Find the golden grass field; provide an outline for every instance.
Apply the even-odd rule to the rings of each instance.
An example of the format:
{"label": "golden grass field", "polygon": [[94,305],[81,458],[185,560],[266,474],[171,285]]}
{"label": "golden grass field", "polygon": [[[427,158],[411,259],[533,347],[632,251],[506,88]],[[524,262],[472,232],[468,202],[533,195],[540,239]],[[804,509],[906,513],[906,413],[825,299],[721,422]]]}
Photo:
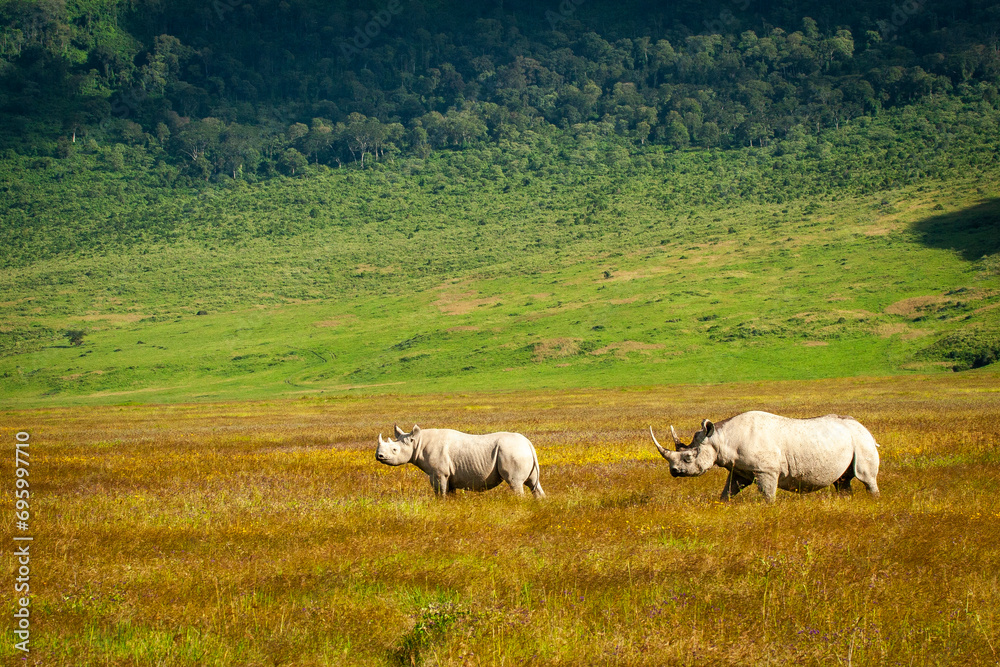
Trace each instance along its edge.
{"label": "golden grass field", "polygon": [[[31,433],[32,533],[32,650],[26,657],[12,648],[10,612],[0,653],[6,665],[754,665],[989,665],[1000,660],[1000,378],[995,374],[968,374],[658,388],[419,396],[353,397],[217,404],[88,407],[1,412],[5,506],[12,512],[14,432]],[[780,491],[776,504],[766,505],[753,486],[728,505],[717,502],[726,474],[718,469],[696,479],[672,479],[647,436],[650,423],[668,440],[671,422],[686,439],[705,418],[719,419],[750,408],[803,417],[834,412],[858,417],[881,443],[881,500],[871,499],[858,481],[850,499],[825,491],[800,497]],[[516,499],[506,487],[437,501],[424,474],[412,466],[391,469],[374,462],[376,438],[399,426],[450,427],[471,432],[519,430],[537,445],[547,500]],[[10,592],[16,566],[7,547],[1,559]]]}

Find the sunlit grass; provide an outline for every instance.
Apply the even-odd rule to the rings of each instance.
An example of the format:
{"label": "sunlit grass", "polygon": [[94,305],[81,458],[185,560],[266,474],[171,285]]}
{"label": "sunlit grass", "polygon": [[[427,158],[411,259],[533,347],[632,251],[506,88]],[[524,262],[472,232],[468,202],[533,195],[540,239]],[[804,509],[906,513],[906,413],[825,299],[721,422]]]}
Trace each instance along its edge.
{"label": "sunlit grass", "polygon": [[[34,508],[32,651],[26,665],[217,665],[552,664],[993,664],[999,647],[1000,547],[992,537],[1000,515],[1000,384],[995,374],[968,373],[925,377],[669,387],[638,390],[586,390],[160,406],[51,409],[2,413],[3,433],[26,429],[32,434]],[[851,414],[869,427],[882,446],[881,500],[872,500],[859,485],[850,499],[825,491],[803,497],[780,492],[774,505],[765,505],[752,487],[728,505],[717,502],[725,476],[717,470],[695,479],[673,480],[649,441],[647,426],[689,435],[705,417],[717,419],[754,407],[799,417],[827,413]],[[508,429],[524,432],[537,446],[547,500],[517,499],[504,488],[438,501],[420,470],[381,466],[374,461],[375,437],[396,422],[479,432]],[[7,642],[0,653],[9,662],[14,652]],[[10,552],[0,562],[13,572]]]}

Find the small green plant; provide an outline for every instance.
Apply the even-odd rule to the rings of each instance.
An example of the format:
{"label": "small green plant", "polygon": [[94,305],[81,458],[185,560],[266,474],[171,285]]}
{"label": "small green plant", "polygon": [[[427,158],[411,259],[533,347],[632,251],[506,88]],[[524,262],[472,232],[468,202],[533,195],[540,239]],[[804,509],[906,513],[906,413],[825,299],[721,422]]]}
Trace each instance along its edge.
{"label": "small green plant", "polygon": [[443,603],[433,602],[420,609],[418,617],[413,628],[402,637],[400,645],[392,654],[393,661],[398,665],[415,666],[423,664],[423,655],[429,646],[444,636],[447,631],[459,621],[468,616],[468,612],[460,609],[452,602]]}

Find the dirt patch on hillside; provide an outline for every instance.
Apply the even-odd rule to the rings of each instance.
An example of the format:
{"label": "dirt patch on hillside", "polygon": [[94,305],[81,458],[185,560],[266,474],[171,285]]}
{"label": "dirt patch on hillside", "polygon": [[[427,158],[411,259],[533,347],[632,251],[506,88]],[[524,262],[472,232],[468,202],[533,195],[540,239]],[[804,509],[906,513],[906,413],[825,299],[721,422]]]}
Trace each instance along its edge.
{"label": "dirt patch on hillside", "polygon": [[274,306],[279,307],[287,305],[304,305],[318,303],[322,302],[322,299],[317,298],[311,299],[304,299],[289,297],[282,297],[282,303]]}
{"label": "dirt patch on hillside", "polygon": [[392,266],[377,266],[363,263],[358,265],[355,270],[355,273],[361,274],[366,273],[375,273],[383,275],[394,274],[396,269]]}
{"label": "dirt patch on hillside", "polygon": [[[912,318],[922,315],[935,314],[957,308],[959,313],[952,312],[951,315],[963,314],[977,302],[992,298],[998,294],[997,290],[963,287],[941,295],[928,295],[913,297],[896,302],[886,307],[884,312],[888,314],[899,315]],[[996,307],[998,303],[977,307],[974,312],[980,312]]]}
{"label": "dirt patch on hillside", "polygon": [[432,303],[442,312],[449,315],[458,315],[467,314],[480,307],[494,305],[502,300],[498,297],[475,298],[479,293],[472,291],[441,295],[443,296]]}
{"label": "dirt patch on hillside", "polygon": [[808,347],[817,347],[828,346],[828,342],[824,341],[804,341],[801,346]]}
{"label": "dirt patch on hillside", "polygon": [[[407,383],[403,381],[397,381],[395,382],[364,384],[348,384],[334,385],[329,387],[331,390],[346,391],[357,389],[364,389],[378,387],[402,385]],[[325,389],[321,390],[309,390],[309,393],[314,393],[318,391],[325,391]],[[298,393],[308,393],[303,391],[297,392],[288,392],[289,394]]]}
{"label": "dirt patch on hillside", "polygon": [[887,323],[875,326],[873,332],[880,337],[887,338],[898,335],[904,340],[910,340],[928,335],[928,332],[913,328],[904,323]]}
{"label": "dirt patch on hillside", "polygon": [[463,325],[448,328],[447,331],[450,332],[471,332],[478,331],[481,329],[477,326]]}
{"label": "dirt patch on hillside", "polygon": [[93,398],[115,396],[126,396],[136,394],[140,394],[166,391],[172,388],[175,389],[180,389],[185,388],[189,385],[180,385],[173,387],[150,387],[132,390],[114,391],[101,391],[92,393],[87,396]]}
{"label": "dirt patch on hillside", "polygon": [[702,247],[707,251],[704,255],[705,265],[711,267],[724,266],[732,262],[731,258],[726,256],[726,251],[732,250],[736,247],[736,243],[731,240],[722,240],[713,244],[706,244]]}
{"label": "dirt patch on hillside", "polygon": [[551,317],[557,314],[556,309],[551,310],[550,312],[549,310],[525,314],[520,318],[526,322],[532,322]]}
{"label": "dirt patch on hillside", "polygon": [[926,362],[911,362],[903,364],[900,367],[906,370],[921,371],[926,371],[941,368],[950,368],[954,366],[954,362],[948,361]]}
{"label": "dirt patch on hillside", "polygon": [[325,320],[313,322],[313,326],[324,328],[333,328],[357,321],[357,316],[350,314],[345,315],[339,316]]}
{"label": "dirt patch on hillside", "polygon": [[977,314],[981,314],[988,311],[995,309],[1000,308],[1000,303],[995,303],[989,305],[978,308],[973,311]]}
{"label": "dirt patch on hillside", "polygon": [[88,375],[95,375],[99,376],[104,374],[104,370],[94,370],[62,376],[61,375],[61,379],[66,380],[75,380]]}
{"label": "dirt patch on hillside", "polygon": [[91,314],[80,316],[74,316],[70,318],[74,320],[89,321],[103,321],[123,323],[131,323],[136,322],[148,316],[141,313],[133,313],[115,314],[109,313],[107,314]]}
{"label": "dirt patch on hillside", "polygon": [[872,312],[864,310],[836,310],[831,313],[840,319],[841,317],[848,319],[861,320],[876,317],[876,314]]}
{"label": "dirt patch on hillside", "polygon": [[555,338],[538,341],[534,345],[533,361],[539,362],[551,359],[573,356],[579,353],[580,339],[572,338]]}
{"label": "dirt patch on hillside", "polygon": [[911,297],[894,303],[886,307],[883,311],[887,314],[906,316],[914,316],[927,306],[933,304],[938,304],[947,301],[945,297],[938,295],[924,295],[926,296]]}
{"label": "dirt patch on hillside", "polygon": [[594,350],[590,354],[599,356],[610,353],[614,353],[617,358],[625,358],[631,352],[637,352],[648,355],[653,350],[663,349],[664,344],[652,344],[635,341],[621,341],[623,342],[613,343],[601,348]]}
{"label": "dirt patch on hillside", "polygon": [[[632,270],[620,270],[608,267],[600,270],[595,279],[598,282],[606,282],[627,281],[650,278],[665,273],[669,267],[664,266],[650,265],[646,265],[640,268]],[[609,273],[609,276],[605,276],[605,272]]]}

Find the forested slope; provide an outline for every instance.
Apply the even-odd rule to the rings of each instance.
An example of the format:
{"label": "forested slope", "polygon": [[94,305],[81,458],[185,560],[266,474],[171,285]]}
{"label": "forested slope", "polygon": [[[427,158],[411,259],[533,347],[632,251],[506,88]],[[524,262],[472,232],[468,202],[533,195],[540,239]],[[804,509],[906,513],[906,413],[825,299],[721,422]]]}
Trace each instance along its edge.
{"label": "forested slope", "polygon": [[995,104],[1000,76],[997,7],[985,2],[794,1],[654,2],[414,2],[360,3],[270,0],[180,0],[173,2],[106,0],[9,0],[0,4],[0,110],[3,114],[3,143],[23,154],[65,157],[75,151],[102,150],[113,167],[121,164],[118,144],[160,162],[164,179],[257,178],[299,174],[308,162],[334,166],[388,160],[399,154],[427,156],[431,150],[496,145],[541,133],[556,142],[592,142],[594,135],[617,137],[626,145],[659,144],[673,149],[754,146],[794,152],[810,135],[889,109],[949,96]]}

